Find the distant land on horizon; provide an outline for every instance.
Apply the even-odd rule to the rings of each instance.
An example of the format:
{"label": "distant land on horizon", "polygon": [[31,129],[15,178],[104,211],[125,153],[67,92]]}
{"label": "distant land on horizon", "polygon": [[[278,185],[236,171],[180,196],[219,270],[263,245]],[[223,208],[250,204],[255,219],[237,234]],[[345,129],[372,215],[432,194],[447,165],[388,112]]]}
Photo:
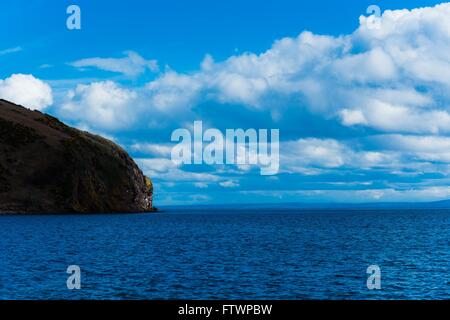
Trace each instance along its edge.
{"label": "distant land on horizon", "polygon": [[173,205],[161,206],[160,210],[205,210],[214,209],[221,210],[244,209],[265,209],[270,210],[281,209],[292,210],[297,209],[334,210],[332,209],[343,210],[347,209],[352,210],[356,210],[405,209],[450,209],[450,200],[439,200],[441,201],[425,202],[379,202],[351,203],[307,203],[301,202],[279,203],[263,203],[259,204],[255,203],[251,204],[230,204],[190,205]]}

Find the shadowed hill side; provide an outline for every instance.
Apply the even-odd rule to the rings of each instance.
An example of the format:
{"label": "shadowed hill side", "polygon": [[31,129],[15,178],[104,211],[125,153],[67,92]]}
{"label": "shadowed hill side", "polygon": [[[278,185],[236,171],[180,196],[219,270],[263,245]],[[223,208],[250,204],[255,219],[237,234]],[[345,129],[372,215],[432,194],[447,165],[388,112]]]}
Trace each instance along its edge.
{"label": "shadowed hill side", "polygon": [[0,213],[123,213],[152,211],[152,201],[153,187],[151,181],[146,178],[136,164],[122,148],[108,140],[67,126],[55,118],[37,111],[33,111],[0,99]]}

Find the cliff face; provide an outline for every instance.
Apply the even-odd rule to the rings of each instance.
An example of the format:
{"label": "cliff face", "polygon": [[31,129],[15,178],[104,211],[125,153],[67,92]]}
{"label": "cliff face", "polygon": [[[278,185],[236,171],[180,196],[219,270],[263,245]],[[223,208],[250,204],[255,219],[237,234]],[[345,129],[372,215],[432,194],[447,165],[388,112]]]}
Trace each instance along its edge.
{"label": "cliff face", "polygon": [[153,187],[151,182],[122,148],[104,138],[71,128],[54,118],[36,111],[32,111],[0,99],[0,213],[123,213],[152,211],[152,201]]}

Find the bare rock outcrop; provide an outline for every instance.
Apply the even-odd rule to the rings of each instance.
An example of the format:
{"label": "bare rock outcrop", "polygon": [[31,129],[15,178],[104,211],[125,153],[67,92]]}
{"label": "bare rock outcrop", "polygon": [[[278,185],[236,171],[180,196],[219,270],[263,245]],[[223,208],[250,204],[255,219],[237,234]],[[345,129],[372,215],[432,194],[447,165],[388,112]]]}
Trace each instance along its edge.
{"label": "bare rock outcrop", "polygon": [[153,185],[124,150],[113,142],[98,136],[69,127],[55,118],[37,111],[33,111],[0,99],[0,213],[124,213],[153,211],[152,197],[153,193]]}

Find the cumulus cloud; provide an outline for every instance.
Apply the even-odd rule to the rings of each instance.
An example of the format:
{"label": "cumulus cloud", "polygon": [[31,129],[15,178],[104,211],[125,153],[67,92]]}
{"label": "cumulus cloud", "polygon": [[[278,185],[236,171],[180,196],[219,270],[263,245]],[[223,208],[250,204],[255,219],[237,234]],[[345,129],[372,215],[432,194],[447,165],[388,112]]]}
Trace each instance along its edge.
{"label": "cumulus cloud", "polygon": [[339,112],[342,119],[342,123],[347,126],[360,125],[364,125],[368,122],[365,116],[361,110],[354,110],[344,109]]}
{"label": "cumulus cloud", "polygon": [[3,80],[0,79],[0,98],[4,99],[31,109],[42,110],[49,106],[53,103],[52,89],[48,84],[38,79],[31,75],[21,74],[14,74]]}
{"label": "cumulus cloud", "polygon": [[172,169],[179,168],[179,166],[169,159],[165,158],[150,158],[148,159],[138,159],[139,164],[141,164],[144,169],[144,171],[152,171],[153,175],[159,173],[165,173]]}
{"label": "cumulus cloud", "polygon": [[282,149],[285,150],[283,154],[288,163],[289,161],[288,157],[294,160],[290,163],[295,166],[300,165],[309,166],[313,165],[313,166],[329,168],[334,168],[343,166],[346,162],[344,158],[348,150],[343,144],[333,139],[328,139],[324,140],[313,138],[308,139],[303,139],[293,142],[287,142],[282,145]]}
{"label": "cumulus cloud", "polygon": [[362,125],[366,124],[381,131],[392,132],[400,131],[401,132],[426,133],[434,133],[436,134],[441,132],[445,133],[450,131],[450,114],[445,110],[434,109],[430,110],[411,108],[404,105],[395,105],[380,101],[375,100],[371,101],[367,101],[363,110],[350,110],[344,109],[341,113],[343,123],[349,125]]}
{"label": "cumulus cloud", "polygon": [[308,138],[306,139],[300,139],[296,141],[288,141],[281,144],[282,157],[281,158],[282,167],[284,171],[305,174],[319,174],[324,172],[320,170],[312,171],[307,169],[316,168],[330,169],[351,168],[368,169],[378,167],[392,168],[394,166],[398,166],[400,162],[399,155],[391,150],[381,151],[356,150],[346,143],[332,139],[326,139]]}
{"label": "cumulus cloud", "polygon": [[202,87],[202,82],[194,77],[191,77],[187,75],[183,75],[169,70],[156,80],[147,84],[144,98],[151,109],[158,111],[164,114],[171,113],[189,108],[197,97]]}
{"label": "cumulus cloud", "polygon": [[[299,174],[307,176],[317,176],[325,174],[335,174],[341,177],[343,173],[359,171],[361,175],[358,179],[368,176],[376,177],[387,175],[416,177],[423,174],[429,174],[447,176],[450,172],[450,137],[392,134],[363,137],[346,140],[309,138],[283,142],[280,146],[281,154],[281,173]],[[345,185],[349,186],[352,184],[346,181]]]}
{"label": "cumulus cloud", "polygon": [[102,58],[98,57],[79,60],[71,63],[72,66],[79,68],[87,68],[91,67],[107,71],[121,73],[128,76],[133,77],[142,74],[148,70],[154,72],[158,71],[158,65],[156,60],[147,60],[134,51],[125,52],[126,57],[122,58]]}
{"label": "cumulus cloud", "polygon": [[[261,54],[249,53],[232,56],[221,62],[216,62],[208,54],[197,71],[187,74],[182,74],[170,69],[137,91],[146,107],[130,111],[136,113],[161,113],[166,115],[181,114],[192,111],[196,107],[210,101],[222,104],[238,104],[256,111],[269,111],[276,120],[282,119],[287,108],[306,109],[325,118],[334,118],[345,126],[363,126],[386,132],[436,133],[449,131],[450,117],[448,107],[450,103],[450,32],[450,2],[433,7],[410,10],[385,11],[382,16],[379,29],[368,28],[366,17],[360,17],[360,26],[351,34],[336,37],[319,35],[306,31],[293,38],[285,38],[275,41],[271,48]],[[115,59],[92,58],[78,61],[72,64],[78,67],[92,66],[131,75],[142,73],[147,68],[154,69],[154,64],[129,51],[127,58]]]}
{"label": "cumulus cloud", "polygon": [[153,156],[157,156],[168,157],[170,156],[172,151],[173,145],[166,144],[144,143],[136,143],[131,146],[132,151],[142,152]]}
{"label": "cumulus cloud", "polygon": [[75,90],[69,91],[67,99],[62,105],[59,111],[63,116],[73,120],[80,121],[88,126],[114,130],[126,127],[134,122],[137,113],[132,108],[135,101],[138,95],[132,90],[123,88],[111,81],[105,81],[103,82],[95,82],[88,85],[78,85]]}
{"label": "cumulus cloud", "polygon": [[[430,173],[448,176],[450,171],[447,136],[450,130],[450,2],[433,7],[405,10],[385,11],[380,19],[380,28],[368,28],[367,17],[360,17],[360,26],[352,33],[340,36],[318,35],[304,30],[298,36],[279,39],[265,52],[236,54],[223,61],[217,61],[207,54],[197,70],[185,74],[168,68],[153,80],[137,88],[129,88],[114,82],[97,82],[75,88],[58,111],[67,117],[88,125],[113,131],[131,128],[143,123],[148,127],[150,119],[157,124],[173,121],[183,127],[200,117],[211,126],[223,127],[236,104],[256,121],[271,117],[281,130],[281,172],[285,174],[315,175],[363,170],[376,174],[410,176]],[[198,189],[214,182],[220,186],[236,186],[235,176],[223,177],[216,169],[215,174],[187,172],[167,160],[169,145],[137,144],[132,147],[133,151],[154,156],[156,160],[142,160],[141,164],[150,175],[162,179],[193,182]],[[125,58],[117,59],[94,58],[82,60],[72,64],[78,67],[94,67],[131,76],[138,75],[151,68],[145,59],[136,59],[132,63],[129,52]],[[368,199],[401,199],[406,192],[398,193],[397,186],[380,191],[375,189],[359,195]],[[416,195],[430,198],[447,195],[446,189],[424,189]],[[318,123],[331,126],[324,128],[314,128],[304,135],[303,127],[309,129]],[[284,124],[291,125],[286,131]],[[218,113],[211,116],[212,109]]]}
{"label": "cumulus cloud", "polygon": [[138,158],[136,160],[140,167],[141,167],[145,174],[154,178],[170,181],[174,181],[203,182],[216,182],[221,180],[219,176],[213,174],[207,173],[199,173],[186,171],[182,170],[181,165],[175,164],[172,160],[165,158]]}
{"label": "cumulus cloud", "polygon": [[407,154],[413,158],[426,161],[433,161],[446,163],[450,163],[450,137],[438,136],[429,136],[403,135],[396,134],[394,135],[383,135],[369,138],[373,141],[377,142],[380,146],[386,150],[391,150]]}
{"label": "cumulus cloud", "polygon": [[359,125],[368,126],[383,131],[426,132],[436,133],[449,131],[449,116],[447,108],[450,101],[450,95],[444,91],[450,88],[449,60],[450,48],[449,20],[450,4],[445,4],[434,7],[412,10],[386,11],[381,18],[380,30],[367,29],[366,19],[362,17],[360,26],[353,34],[339,37],[318,36],[305,31],[296,38],[286,38],[275,42],[271,49],[259,55],[249,54],[232,57],[226,61],[209,67],[193,77],[204,79],[204,88],[216,91],[218,100],[243,104],[251,107],[278,107],[265,104],[269,96],[288,97],[298,97],[298,107],[303,106],[327,116],[334,114],[342,119],[342,123],[347,126]]}

